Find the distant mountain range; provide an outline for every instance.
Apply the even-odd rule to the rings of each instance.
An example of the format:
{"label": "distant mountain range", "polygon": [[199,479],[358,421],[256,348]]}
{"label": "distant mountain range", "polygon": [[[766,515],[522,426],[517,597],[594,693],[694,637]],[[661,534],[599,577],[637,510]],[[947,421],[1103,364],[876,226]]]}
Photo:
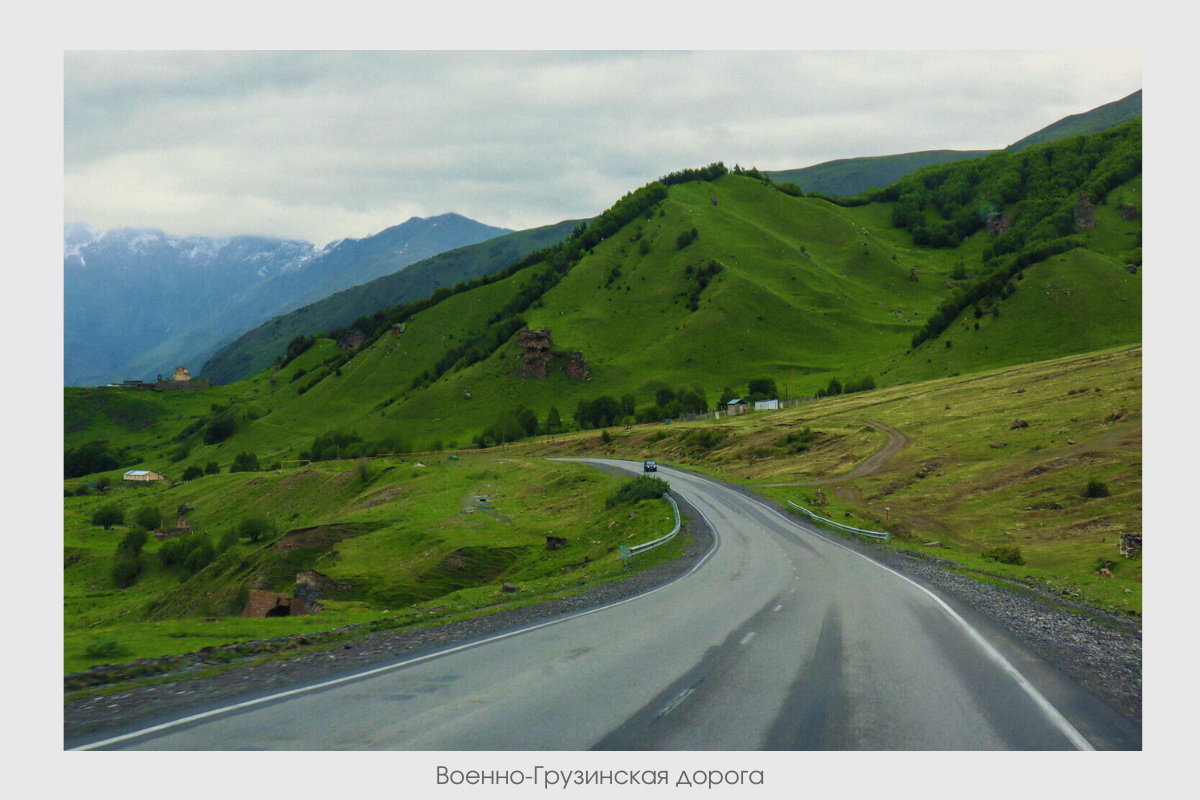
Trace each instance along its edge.
{"label": "distant mountain range", "polygon": [[[849,197],[875,187],[883,188],[924,166],[987,156],[997,150],[933,150],[893,155],[839,159],[803,168],[766,172],[775,183],[794,183],[806,193],[815,192],[836,197]],[[1007,152],[1016,152],[1032,145],[1048,143],[1058,139],[1105,130],[1141,116],[1142,110],[1142,94],[1140,89],[1123,99],[1100,106],[1087,112],[1066,117],[1004,148]]]}
{"label": "distant mountain range", "polygon": [[64,225],[64,380],[67,385],[96,385],[128,379],[150,380],[183,364],[195,372],[221,344],[275,316],[398,270],[433,255],[511,232],[507,229],[485,225],[454,213],[428,218],[414,218],[362,240],[347,239],[319,248],[306,242],[247,236],[226,238],[176,237],[157,230],[128,228],[100,233],[83,222]]}

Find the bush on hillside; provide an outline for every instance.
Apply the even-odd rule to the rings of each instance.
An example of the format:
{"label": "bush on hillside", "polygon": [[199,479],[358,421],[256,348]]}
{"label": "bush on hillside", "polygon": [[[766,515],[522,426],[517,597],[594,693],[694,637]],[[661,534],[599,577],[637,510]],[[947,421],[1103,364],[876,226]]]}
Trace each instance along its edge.
{"label": "bush on hillside", "polygon": [[980,555],[985,559],[1005,564],[1021,566],[1026,563],[1019,548],[1014,545],[1001,545],[985,551]]}
{"label": "bush on hillside", "polygon": [[209,461],[206,465],[204,469],[204,475],[212,475],[219,474],[220,470],[218,463],[214,461]]}
{"label": "bush on hillside", "polygon": [[162,512],[155,506],[143,506],[134,513],[134,524],[145,530],[153,530],[159,528],[162,524]]}
{"label": "bush on hillside", "polygon": [[1088,498],[1100,498],[1107,497],[1111,494],[1106,484],[1094,478],[1089,480],[1084,492],[1084,496]]}
{"label": "bush on hillside", "polygon": [[114,502],[100,507],[93,515],[91,519],[91,524],[100,526],[106,530],[116,525],[123,525],[125,520],[125,514],[123,508]]}
{"label": "bush on hillside", "polygon": [[110,576],[118,588],[127,588],[132,585],[143,569],[144,561],[140,555],[122,551],[118,551],[114,559],[110,572]]}
{"label": "bush on hillside", "polygon": [[248,452],[241,452],[236,455],[232,464],[229,469],[230,473],[260,471],[260,465],[256,454]]}
{"label": "bush on hillside", "polygon": [[204,470],[198,465],[190,465],[185,470],[182,476],[181,480],[187,482],[204,476]]}
{"label": "bush on hillside", "polygon": [[239,522],[237,528],[239,536],[246,538],[251,542],[257,542],[261,539],[274,535],[274,526],[265,515],[257,514],[251,514],[242,518]]}
{"label": "bush on hillside", "polygon": [[623,503],[636,502],[640,500],[659,498],[670,490],[669,483],[660,478],[642,475],[631,479],[620,487],[618,491],[606,498],[606,508],[610,509]]}

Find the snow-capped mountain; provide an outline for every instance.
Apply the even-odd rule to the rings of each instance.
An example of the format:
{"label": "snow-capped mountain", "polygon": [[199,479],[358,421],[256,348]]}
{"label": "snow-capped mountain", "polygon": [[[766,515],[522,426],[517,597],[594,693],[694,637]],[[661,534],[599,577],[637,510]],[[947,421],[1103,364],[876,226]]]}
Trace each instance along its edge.
{"label": "snow-capped mountain", "polygon": [[101,232],[84,223],[64,224],[64,377],[66,385],[93,385],[129,379],[151,380],[181,364],[196,370],[221,344],[278,314],[321,299],[337,291],[395,272],[420,259],[508,232],[452,214],[427,219],[417,218],[362,240],[345,239],[320,249],[307,242],[248,236],[217,238],[172,236],[154,229],[125,228]]}

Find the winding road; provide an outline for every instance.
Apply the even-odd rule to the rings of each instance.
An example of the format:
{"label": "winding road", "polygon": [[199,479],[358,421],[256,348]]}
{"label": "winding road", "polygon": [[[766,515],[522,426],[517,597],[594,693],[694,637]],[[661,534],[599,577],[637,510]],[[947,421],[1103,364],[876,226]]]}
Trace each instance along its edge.
{"label": "winding road", "polygon": [[[689,574],[648,594],[319,684],[244,702],[144,729],[94,734],[67,747],[144,749],[667,750],[779,750],[1140,749],[1140,728],[1114,713],[1079,686],[970,614],[895,571],[730,487],[662,466],[659,473],[713,530],[716,544]],[[640,463],[581,458],[600,465],[640,471]]]}

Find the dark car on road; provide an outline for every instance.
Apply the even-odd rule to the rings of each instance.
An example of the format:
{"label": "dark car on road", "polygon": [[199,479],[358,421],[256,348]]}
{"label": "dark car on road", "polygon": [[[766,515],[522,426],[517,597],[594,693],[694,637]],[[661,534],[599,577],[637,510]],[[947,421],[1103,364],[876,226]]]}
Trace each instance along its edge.
{"label": "dark car on road", "polygon": [[644,472],[657,472],[657,465],[655,461],[651,460],[644,461]]}

